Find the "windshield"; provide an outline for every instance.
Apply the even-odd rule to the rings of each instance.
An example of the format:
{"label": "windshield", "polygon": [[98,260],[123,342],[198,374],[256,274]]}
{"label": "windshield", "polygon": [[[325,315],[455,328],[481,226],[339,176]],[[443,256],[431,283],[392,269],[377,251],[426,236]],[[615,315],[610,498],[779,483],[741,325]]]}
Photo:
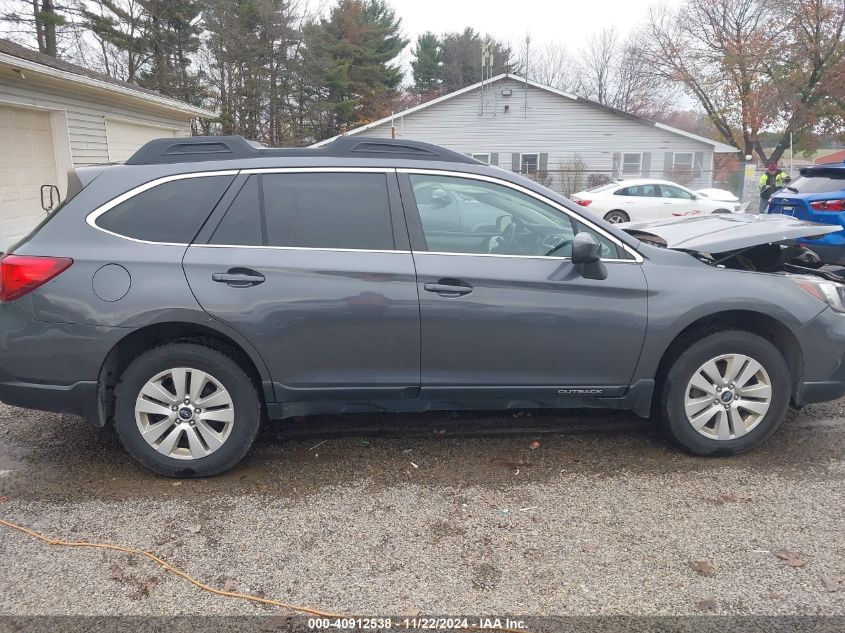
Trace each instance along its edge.
{"label": "windshield", "polygon": [[801,176],[788,184],[788,190],[800,193],[819,193],[836,192],[845,189],[845,170],[839,171],[831,171],[816,173],[811,172]]}

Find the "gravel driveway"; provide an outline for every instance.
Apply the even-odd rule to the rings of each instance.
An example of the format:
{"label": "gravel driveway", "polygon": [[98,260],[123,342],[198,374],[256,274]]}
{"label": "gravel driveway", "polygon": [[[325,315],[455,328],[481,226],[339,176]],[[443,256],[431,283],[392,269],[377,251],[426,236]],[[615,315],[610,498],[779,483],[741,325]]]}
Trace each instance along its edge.
{"label": "gravel driveway", "polygon": [[[0,494],[9,498],[0,505],[0,517],[56,537],[118,543],[152,551],[211,585],[333,611],[367,615],[385,614],[676,615],[709,613],[739,615],[845,615],[845,416],[845,400],[792,413],[773,439],[750,455],[717,459],[693,458],[670,446],[646,424],[625,413],[448,414],[300,419],[270,426],[245,462],[232,473],[212,479],[179,482],[150,475],[123,453],[112,434],[89,427],[74,417],[0,407]],[[280,610],[207,594],[136,555],[55,547],[0,527],[0,615],[82,615],[279,614]]]}

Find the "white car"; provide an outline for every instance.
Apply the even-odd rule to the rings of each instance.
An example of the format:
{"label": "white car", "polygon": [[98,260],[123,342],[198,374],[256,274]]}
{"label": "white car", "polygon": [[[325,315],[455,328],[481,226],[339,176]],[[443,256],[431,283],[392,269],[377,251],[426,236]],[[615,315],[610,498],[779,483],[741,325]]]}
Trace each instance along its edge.
{"label": "white car", "polygon": [[614,182],[571,195],[571,199],[594,214],[612,223],[622,223],[634,220],[645,220],[676,216],[734,212],[742,209],[738,201],[717,200],[705,195],[698,194],[676,183],[664,180],[644,179],[632,179]]}

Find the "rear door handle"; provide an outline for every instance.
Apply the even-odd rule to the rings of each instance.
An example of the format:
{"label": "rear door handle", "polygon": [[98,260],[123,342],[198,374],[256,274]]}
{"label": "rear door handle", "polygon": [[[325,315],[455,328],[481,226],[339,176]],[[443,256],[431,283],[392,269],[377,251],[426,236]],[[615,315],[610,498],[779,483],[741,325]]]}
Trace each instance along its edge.
{"label": "rear door handle", "polygon": [[261,284],[265,281],[265,275],[251,269],[234,268],[224,273],[216,273],[212,274],[212,280],[216,282],[225,283],[231,287],[245,288]]}
{"label": "rear door handle", "polygon": [[473,288],[467,284],[461,283],[443,283],[442,279],[441,282],[435,283],[428,283],[424,284],[424,289],[429,292],[433,292],[442,296],[453,297],[462,296],[471,293]]}

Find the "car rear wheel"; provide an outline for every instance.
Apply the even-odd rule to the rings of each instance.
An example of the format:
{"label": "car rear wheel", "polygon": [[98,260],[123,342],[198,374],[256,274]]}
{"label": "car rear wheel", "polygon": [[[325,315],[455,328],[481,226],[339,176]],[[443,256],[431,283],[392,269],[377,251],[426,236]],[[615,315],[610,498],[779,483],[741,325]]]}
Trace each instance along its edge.
{"label": "car rear wheel", "polygon": [[261,408],[257,393],[251,379],[238,364],[221,351],[193,343],[173,343],[160,346],[143,353],[127,367],[116,390],[116,405],[115,426],[125,448],[136,459],[153,472],[172,477],[197,477],[218,474],[230,469],[242,459],[252,445],[260,426]]}
{"label": "car rear wheel", "polygon": [[730,213],[732,212],[728,209],[724,208],[720,208],[713,211],[714,214],[725,214]]}
{"label": "car rear wheel", "polygon": [[711,334],[692,342],[674,361],[669,370],[660,393],[660,415],[664,428],[673,439],[690,452],[703,455],[721,455],[741,453],[756,447],[768,438],[782,422],[788,405],[791,381],[787,363],[777,348],[764,338],[746,331],[728,330]]}
{"label": "car rear wheel", "polygon": [[619,210],[613,210],[604,215],[604,219],[608,222],[613,224],[618,223],[622,223],[629,222],[630,218],[626,212]]}

